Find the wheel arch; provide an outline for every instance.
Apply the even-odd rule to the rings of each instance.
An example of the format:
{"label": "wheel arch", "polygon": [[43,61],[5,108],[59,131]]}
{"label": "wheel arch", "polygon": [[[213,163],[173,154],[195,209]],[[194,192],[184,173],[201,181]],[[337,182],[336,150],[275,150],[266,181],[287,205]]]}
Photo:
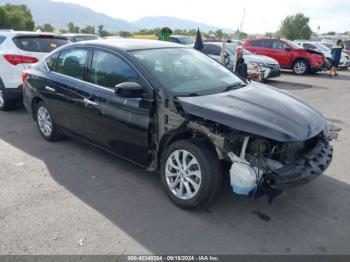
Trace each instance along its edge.
{"label": "wheel arch", "polygon": [[291,69],[292,69],[294,65],[297,61],[304,60],[306,62],[307,62],[309,69],[310,67],[311,63],[310,65],[310,60],[308,58],[302,57],[297,57],[295,58],[294,58],[293,62],[291,64]]}
{"label": "wheel arch", "polygon": [[37,96],[33,98],[31,102],[31,113],[34,120],[36,120],[36,108],[38,104],[42,101],[44,100],[38,96]]}
{"label": "wheel arch", "polygon": [[186,129],[184,130],[178,131],[174,131],[168,134],[165,134],[160,141],[158,148],[157,157],[157,162],[160,163],[160,161],[162,154],[166,149],[168,146],[177,141],[182,140],[192,140],[190,139],[201,141],[206,143],[215,153],[219,158],[218,153],[214,144],[208,137],[205,133],[200,132],[196,130],[190,129]]}

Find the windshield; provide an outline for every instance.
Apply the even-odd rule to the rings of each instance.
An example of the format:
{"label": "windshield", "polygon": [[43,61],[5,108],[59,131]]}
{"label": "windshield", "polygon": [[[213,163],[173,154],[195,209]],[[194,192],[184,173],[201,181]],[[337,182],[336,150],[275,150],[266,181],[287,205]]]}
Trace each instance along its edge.
{"label": "windshield", "polygon": [[301,49],[302,47],[295,43],[295,42],[287,40],[282,40],[284,41],[293,48],[296,49]]}
{"label": "windshield", "polygon": [[138,60],[166,90],[170,91],[175,95],[201,95],[212,94],[224,91],[230,86],[237,86],[244,83],[236,75],[214,60],[196,50],[188,48],[165,48],[161,49],[156,49],[136,51],[129,52]]}
{"label": "windshield", "polygon": [[249,51],[245,49],[243,49],[243,55],[251,55],[253,54]]}
{"label": "windshield", "polygon": [[194,44],[194,40],[190,37],[178,37],[178,41],[179,40],[181,44],[186,45],[190,45]]}
{"label": "windshield", "polygon": [[226,48],[231,54],[235,55],[236,53],[236,51],[237,45],[232,43],[228,43],[226,44]]}
{"label": "windshield", "polygon": [[320,43],[315,43],[315,45],[319,48],[324,51],[329,52],[331,51],[328,47]]}

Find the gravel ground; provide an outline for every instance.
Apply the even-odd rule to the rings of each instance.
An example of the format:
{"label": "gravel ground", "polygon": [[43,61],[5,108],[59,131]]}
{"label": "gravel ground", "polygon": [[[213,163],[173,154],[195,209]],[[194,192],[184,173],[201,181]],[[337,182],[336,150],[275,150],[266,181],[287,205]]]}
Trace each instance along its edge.
{"label": "gravel ground", "polygon": [[286,192],[269,206],[265,197],[254,201],[231,194],[228,184],[224,187],[223,194],[216,204],[208,210],[186,211],[177,208],[169,201],[163,192],[157,175],[145,171],[127,162],[72,139],[66,139],[58,143],[48,143],[41,138],[35,125],[23,108],[7,113],[0,112],[0,254],[190,254],[350,254],[350,163],[349,159],[350,145],[350,72],[340,72],[340,77],[331,79],[324,73],[300,77],[287,73],[267,84],[292,92],[320,110],[332,124],[343,129],[334,143],[335,157],[332,165],[323,176],[309,184]]}

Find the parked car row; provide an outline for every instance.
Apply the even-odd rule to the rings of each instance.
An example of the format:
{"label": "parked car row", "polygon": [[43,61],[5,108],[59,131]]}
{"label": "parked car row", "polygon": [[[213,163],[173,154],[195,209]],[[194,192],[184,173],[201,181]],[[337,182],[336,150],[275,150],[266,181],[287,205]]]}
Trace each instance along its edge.
{"label": "parked car row", "polygon": [[[274,59],[267,56],[257,55],[253,54],[247,50],[243,50],[243,54],[245,62],[246,62],[248,67],[248,71],[253,71],[255,66],[258,66],[260,71],[260,79],[262,82],[268,79],[280,76],[281,70],[278,62]],[[213,58],[217,61],[220,62],[221,59],[222,43],[218,42],[205,42],[203,50],[201,50],[203,53]],[[226,52],[225,56],[227,60],[225,65],[229,70],[234,71],[235,69],[237,50],[238,45],[234,43],[226,43]]]}
{"label": "parked car row", "polygon": [[271,57],[277,60],[282,68],[287,69],[291,69],[296,74],[301,75],[305,74],[309,72],[314,72],[321,71],[326,61],[324,55],[320,52],[313,50],[301,48],[300,46],[293,42],[288,40],[283,39],[263,38],[258,39],[251,39],[247,40],[243,43],[243,47],[249,51],[255,54],[264,55]]}
{"label": "parked car row", "polygon": [[[291,95],[268,86],[243,80],[205,54],[179,44],[159,41],[122,39],[114,40],[94,40],[65,45],[68,40],[59,35],[14,33],[7,35],[0,48],[2,63],[9,67],[8,72],[24,70],[22,74],[23,88],[15,73],[14,79],[1,86],[2,109],[7,103],[7,85],[23,92],[23,103],[35,122],[42,137],[49,141],[57,141],[65,136],[74,137],[139,165],[150,171],[159,172],[164,189],[170,200],[182,208],[195,208],[211,203],[221,190],[224,175],[228,174],[233,193],[256,198],[266,194],[270,202],[283,191],[309,182],[321,175],[331,163],[333,152],[325,118],[317,111]],[[278,65],[276,61],[268,58],[257,58],[248,53],[244,57],[257,63]],[[229,45],[228,51],[234,56],[234,47]],[[51,53],[43,58],[46,51]],[[16,83],[8,85],[12,81]]]}

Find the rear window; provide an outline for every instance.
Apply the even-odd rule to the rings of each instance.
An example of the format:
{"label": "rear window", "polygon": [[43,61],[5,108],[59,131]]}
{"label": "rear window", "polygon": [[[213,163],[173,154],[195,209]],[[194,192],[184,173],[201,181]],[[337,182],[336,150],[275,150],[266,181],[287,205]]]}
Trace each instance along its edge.
{"label": "rear window", "polygon": [[32,52],[37,52],[48,53],[59,47],[68,43],[68,40],[64,38],[55,37],[37,36],[20,36],[22,37],[17,37],[13,39],[14,42],[17,47],[22,50]]}
{"label": "rear window", "polygon": [[0,34],[0,45],[5,41],[6,37],[5,36],[1,36]]}

